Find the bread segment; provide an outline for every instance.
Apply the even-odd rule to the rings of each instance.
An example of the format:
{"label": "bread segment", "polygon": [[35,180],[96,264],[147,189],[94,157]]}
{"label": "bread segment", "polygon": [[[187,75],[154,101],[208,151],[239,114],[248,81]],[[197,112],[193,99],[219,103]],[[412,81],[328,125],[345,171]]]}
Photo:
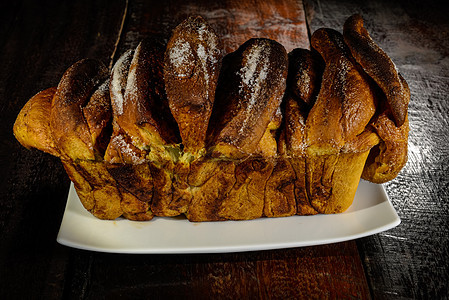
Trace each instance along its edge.
{"label": "bread segment", "polygon": [[309,146],[308,151],[319,151],[324,154],[338,153],[347,141],[351,140],[364,131],[366,126],[376,111],[374,91],[363,71],[356,65],[352,58],[348,48],[344,43],[343,36],[337,31],[330,29],[319,29],[312,34],[311,44],[319,52],[325,62],[325,66],[320,91],[317,99],[307,118],[307,142]]}
{"label": "bread segment", "polygon": [[215,92],[221,65],[222,55],[221,42],[215,33],[202,17],[197,16],[189,18],[175,28],[166,48],[164,63],[164,76],[166,83],[166,90],[171,111],[178,124],[185,151],[196,155],[200,151],[204,151],[206,133],[215,97]]}
{"label": "bread segment", "polygon": [[366,73],[377,83],[384,93],[391,109],[396,126],[399,127],[405,123],[410,99],[410,91],[406,82],[399,73],[395,65],[385,52],[373,41],[363,24],[363,20],[360,15],[356,14],[346,20],[343,30],[344,39],[356,61],[361,65]]}
{"label": "bread segment", "polygon": [[219,83],[217,90],[215,103],[209,128],[209,146],[214,157],[225,157],[238,159],[257,154],[257,147],[269,124],[280,105],[285,89],[288,65],[286,52],[283,46],[272,40],[259,38],[261,39],[251,39],[242,45],[239,49],[225,57]]}
{"label": "bread segment", "polygon": [[51,106],[52,100],[56,91],[56,86],[42,91],[33,96],[24,106],[17,117],[13,127],[13,132],[16,139],[26,148],[35,148],[58,157],[60,156],[59,151],[54,142],[53,137],[51,132],[49,115],[51,110]]}
{"label": "bread segment", "polygon": [[94,142],[90,133],[89,127],[83,115],[83,107],[87,105],[91,95],[96,90],[97,86],[105,81],[108,75],[107,69],[101,62],[91,59],[83,59],[70,67],[64,74],[59,83],[55,94],[52,101],[50,117],[50,127],[55,144],[59,149],[62,156],[72,159],[95,160],[95,155]]}

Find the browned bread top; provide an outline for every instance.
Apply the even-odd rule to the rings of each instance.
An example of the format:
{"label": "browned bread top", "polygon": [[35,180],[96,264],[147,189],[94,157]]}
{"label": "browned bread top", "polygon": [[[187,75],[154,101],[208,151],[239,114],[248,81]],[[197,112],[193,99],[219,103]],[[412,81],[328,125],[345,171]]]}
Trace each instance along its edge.
{"label": "browned bread top", "polygon": [[288,54],[289,62],[289,66],[287,86],[287,92],[293,94],[299,101],[299,99],[308,104],[309,107],[312,107],[318,93],[321,82],[321,78],[324,67],[318,56],[309,50],[297,48],[293,50]]}
{"label": "browned bread top", "polygon": [[164,156],[165,146],[175,145],[179,143],[179,135],[177,125],[169,109],[165,91],[165,85],[163,77],[163,57],[165,49],[159,41],[145,38],[134,51],[125,52],[114,65],[110,88],[114,118],[113,123],[114,131],[105,158],[110,163],[126,163],[139,164],[147,159],[154,160],[161,164]]}
{"label": "browned bread top", "polygon": [[306,138],[306,131],[305,129],[307,116],[311,108],[314,104],[320,87],[321,78],[323,71],[323,66],[318,55],[314,55],[311,50],[303,49],[294,49],[288,54],[289,60],[289,67],[286,93],[284,99],[285,104],[284,113],[284,126],[279,140],[280,144],[280,153],[289,157],[295,157],[304,155],[307,147]]}
{"label": "browned bread top", "polygon": [[133,58],[134,50],[128,50],[119,58],[112,69],[111,78],[109,89],[113,114],[113,132],[108,146],[104,158],[108,163],[119,163],[138,164],[144,162],[146,153],[145,151],[141,151],[135,146],[132,143],[131,137],[121,128],[122,124],[126,128],[127,124],[124,114],[124,100],[128,77],[128,73],[132,58]]}
{"label": "browned bread top", "polygon": [[137,47],[134,53],[129,69],[124,97],[123,112],[119,126],[133,138],[133,143],[140,149],[153,145],[175,144],[179,142],[176,124],[169,110],[165,91],[165,87],[163,77],[163,58],[165,50],[164,46],[156,40],[148,39],[144,39]]}
{"label": "browned bread top", "polygon": [[164,75],[166,83],[166,91],[171,111],[178,124],[184,147],[186,152],[196,153],[204,148],[206,133],[215,97],[215,91],[217,83],[222,59],[221,42],[212,29],[201,16],[188,18],[174,29],[172,36],[167,45],[165,56]]}
{"label": "browned bread top", "polygon": [[50,127],[50,123],[49,114],[53,97],[56,91],[56,87],[52,87],[38,93],[28,100],[28,101],[21,110],[14,124],[13,129],[14,135],[19,142],[26,148],[35,148],[53,155],[56,156],[60,156],[59,151],[54,142],[53,139]]}
{"label": "browned bread top", "polygon": [[90,134],[88,125],[83,114],[83,107],[86,106],[92,94],[99,84],[103,83],[106,79],[108,75],[108,70],[101,62],[91,59],[83,59],[70,67],[64,74],[58,86],[52,102],[50,118],[50,127],[55,144],[63,156],[73,159],[94,160],[95,158],[94,142]]}
{"label": "browned bread top", "polygon": [[209,128],[209,144],[212,148],[212,155],[233,158],[240,158],[250,155],[256,154],[258,144],[277,110],[281,102],[285,89],[288,65],[287,53],[282,45],[270,39],[257,38],[248,40],[239,49],[225,57],[217,89],[214,107]]}
{"label": "browned bread top", "polygon": [[87,123],[92,140],[94,144],[94,148],[96,152],[97,160],[102,160],[108,144],[112,130],[112,126],[111,122],[112,118],[112,112],[109,89],[109,77],[95,90],[86,106],[83,109],[83,114]]}
{"label": "browned bread top", "polygon": [[332,29],[320,29],[312,35],[312,45],[316,52],[300,49],[293,50],[288,56],[283,46],[272,40],[260,38],[248,40],[239,49],[225,57],[221,68],[221,53],[218,38],[201,17],[193,17],[180,24],[175,30],[164,53],[164,47],[155,40],[143,40],[136,49],[124,53],[116,63],[109,78],[105,67],[95,60],[82,60],[68,69],[57,88],[44,91],[32,98],[19,115],[13,130],[19,141],[26,147],[34,147],[61,157],[84,206],[96,216],[109,219],[122,215],[127,218],[147,220],[154,216],[172,216],[184,214],[192,221],[203,221],[283,216],[299,214],[334,213],[344,211],[352,202],[361,174],[368,180],[380,182],[394,178],[406,162],[408,127],[407,114],[401,127],[393,121],[393,106],[385,99],[389,97],[364,70],[364,64],[356,62],[358,49],[348,48],[342,35]]}
{"label": "browned bread top", "polygon": [[408,117],[406,116],[405,122],[399,127],[397,127],[393,120],[385,112],[374,118],[372,125],[381,142],[373,148],[368,156],[362,176],[363,179],[376,183],[383,183],[394,179],[405,165],[408,158],[407,152],[408,146],[408,140],[409,126]]}
{"label": "browned bread top", "polygon": [[365,72],[373,78],[385,94],[393,115],[395,123],[398,127],[404,123],[406,118],[410,99],[410,92],[407,84],[400,74],[392,61],[386,53],[373,41],[368,32],[363,25],[363,20],[360,15],[356,14],[347,19],[344,25],[344,39],[356,61],[362,66]]}
{"label": "browned bread top", "polygon": [[338,153],[345,143],[353,139],[359,134],[363,132],[375,112],[375,101],[373,89],[363,71],[355,64],[347,47],[344,43],[343,36],[337,31],[330,29],[319,29],[313,33],[311,41],[312,45],[321,55],[325,62],[325,68],[318,97],[307,118],[307,141],[310,151],[323,153]]}

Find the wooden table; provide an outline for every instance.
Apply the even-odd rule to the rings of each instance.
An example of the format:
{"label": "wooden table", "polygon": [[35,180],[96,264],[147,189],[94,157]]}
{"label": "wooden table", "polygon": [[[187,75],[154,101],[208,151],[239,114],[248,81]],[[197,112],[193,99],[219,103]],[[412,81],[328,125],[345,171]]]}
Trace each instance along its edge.
{"label": "wooden table", "polygon": [[[438,2],[392,1],[354,3],[350,1],[275,1],[261,2],[229,1],[223,4],[206,1],[147,1],[140,0],[118,1],[46,1],[40,4],[30,0],[1,4],[0,51],[0,180],[0,299],[57,298],[93,299],[140,298],[245,299],[249,298],[278,299],[306,298],[447,298],[449,294],[449,223],[448,154],[449,130],[448,122],[449,102],[449,26],[446,12]],[[398,177],[386,185],[387,192],[403,223],[392,230],[354,241],[311,247],[241,253],[173,255],[137,255],[107,254],[78,250],[59,245],[56,240],[70,183],[58,159],[38,151],[24,149],[12,136],[12,125],[23,104],[38,91],[56,84],[66,68],[79,59],[87,57],[96,58],[110,65],[125,50],[136,45],[142,37],[156,35],[167,38],[174,27],[187,15],[203,14],[224,38],[226,51],[231,51],[249,35],[275,37],[290,50],[295,47],[309,47],[303,40],[307,37],[306,22],[309,33],[321,27],[328,27],[340,30],[345,19],[353,13],[361,13],[372,36],[392,58],[411,87],[409,161]],[[298,35],[297,42],[282,37]]]}

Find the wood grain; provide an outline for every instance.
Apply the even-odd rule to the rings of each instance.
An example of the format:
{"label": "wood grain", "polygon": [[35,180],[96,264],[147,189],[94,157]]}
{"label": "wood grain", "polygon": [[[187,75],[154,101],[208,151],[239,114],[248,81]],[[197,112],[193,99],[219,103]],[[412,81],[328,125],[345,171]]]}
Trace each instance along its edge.
{"label": "wood grain", "polygon": [[171,35],[172,30],[187,17],[193,15],[200,15],[204,17],[222,40],[224,49],[226,53],[234,51],[249,38],[262,37],[274,39],[284,45],[288,52],[297,47],[304,48],[309,48],[307,31],[303,6],[301,1],[284,0],[280,1],[215,1],[201,0],[197,1],[191,0],[184,1],[170,0],[159,4],[154,1],[135,0],[129,2],[129,17],[120,45],[118,53],[122,53],[131,47],[135,47],[142,38],[150,36],[157,36],[167,41]]}
{"label": "wood grain", "polygon": [[292,299],[313,298],[348,299],[346,298],[369,299],[369,291],[365,281],[355,244],[351,242],[337,244],[303,248],[242,253],[183,255],[129,255],[103,254],[80,251],[76,251],[71,266],[78,271],[69,273],[74,275],[71,279],[70,294],[76,298],[91,299],[140,298],[148,296],[158,299],[176,298],[191,299]]}
{"label": "wood grain", "polygon": [[61,220],[69,186],[69,181],[58,159],[38,151],[25,150],[12,136],[12,125],[19,111],[28,99],[40,90],[57,84],[64,71],[74,62],[85,57],[90,57],[108,61],[116,38],[118,24],[123,8],[123,2],[107,6],[108,1],[92,3],[88,1],[66,2],[55,1],[39,2],[25,0],[2,4],[2,17],[0,60],[1,69],[0,76],[0,141],[0,231],[1,235],[0,250],[0,299],[16,299],[34,297],[42,293],[51,298],[59,298],[63,291],[65,268],[67,263],[68,249],[57,244],[55,240]]}

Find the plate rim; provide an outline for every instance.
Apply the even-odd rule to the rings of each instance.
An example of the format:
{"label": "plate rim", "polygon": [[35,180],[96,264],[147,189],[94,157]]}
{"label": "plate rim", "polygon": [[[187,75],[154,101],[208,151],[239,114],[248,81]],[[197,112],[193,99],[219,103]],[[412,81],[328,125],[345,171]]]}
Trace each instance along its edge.
{"label": "plate rim", "polygon": [[[251,244],[241,245],[213,245],[209,247],[203,246],[199,247],[185,246],[181,245],[175,248],[165,247],[141,247],[122,245],[122,247],[110,247],[81,243],[75,239],[70,239],[67,233],[67,218],[72,218],[70,209],[71,205],[77,204],[82,207],[72,182],[68,193],[66,205],[58,234],[56,239],[59,244],[78,249],[99,252],[110,253],[133,254],[174,254],[229,253],[282,249],[321,245],[342,242],[356,239],[372,235],[389,230],[399,225],[401,221],[386,192],[384,185],[371,183],[361,180],[365,184],[376,185],[384,200],[376,205],[353,212],[348,212],[347,215],[351,214],[355,215],[372,210],[373,211],[377,210],[384,211],[389,213],[389,221],[363,232],[330,238],[305,241],[298,240],[273,243]],[[243,224],[251,222],[274,222],[272,220],[291,220],[291,222],[298,220],[308,220],[305,218],[311,218],[331,216],[338,216],[343,214],[327,215],[320,215],[310,216],[293,216],[281,218],[261,218],[253,220],[243,221],[206,222],[198,223],[189,222],[187,219],[178,221],[184,222],[190,226],[196,224],[205,224],[207,230],[207,224],[223,223],[234,224]],[[148,221],[133,221],[122,219],[118,220],[98,220],[88,212],[84,211],[84,217],[88,217],[95,221],[99,221],[105,224],[116,224],[113,226],[121,226],[120,223],[147,224],[147,222],[155,222],[155,219]],[[159,221],[172,222],[174,218],[162,217],[156,217]],[[78,203],[71,202],[78,200]]]}

